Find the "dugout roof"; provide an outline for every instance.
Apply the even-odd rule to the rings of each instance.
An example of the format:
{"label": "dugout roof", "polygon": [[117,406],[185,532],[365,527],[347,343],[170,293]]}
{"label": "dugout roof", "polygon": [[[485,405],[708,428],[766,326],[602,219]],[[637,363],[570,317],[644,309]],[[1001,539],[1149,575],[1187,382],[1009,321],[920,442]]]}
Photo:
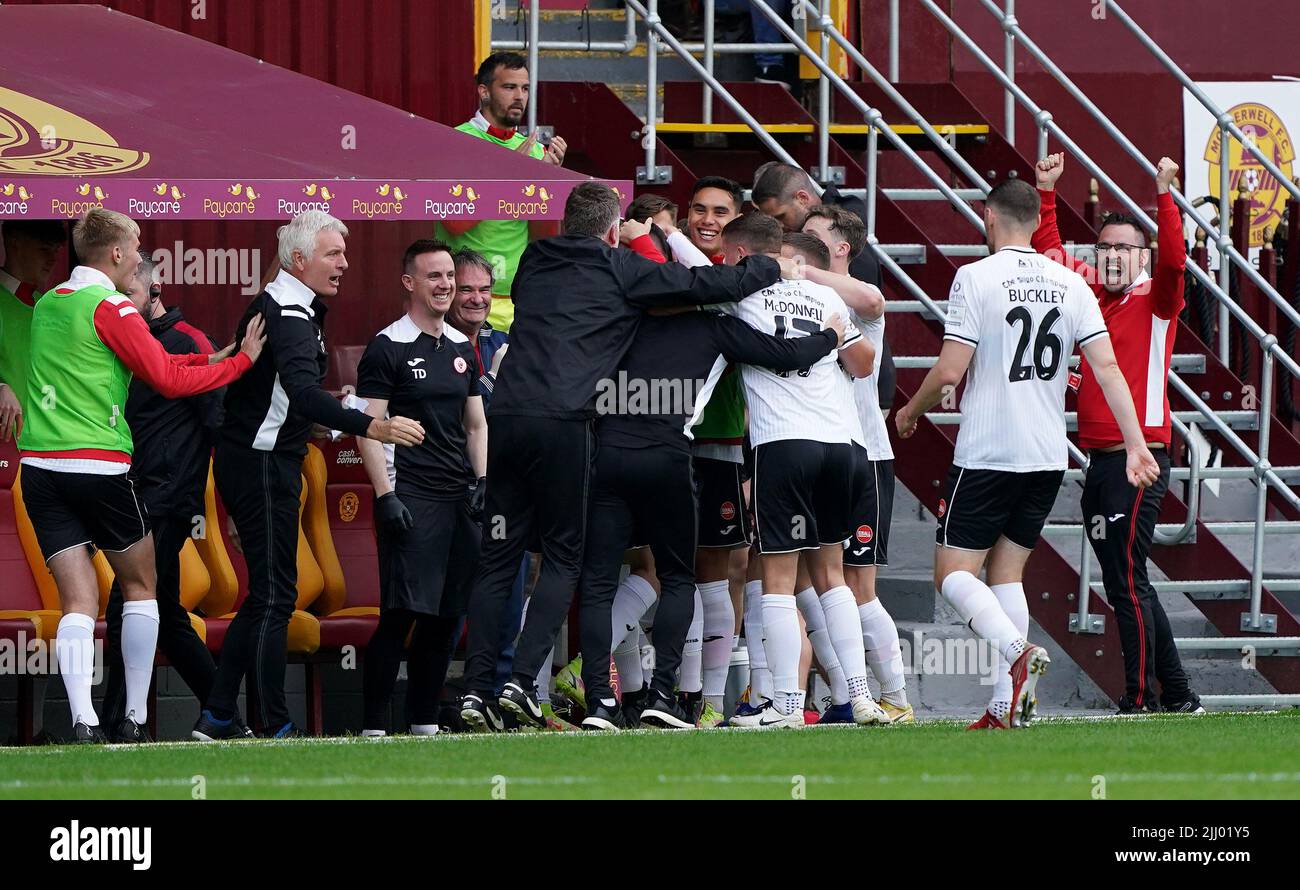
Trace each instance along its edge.
{"label": "dugout roof", "polygon": [[[569,190],[589,177],[525,157],[371,99],[101,5],[0,5],[0,34],[6,35],[0,59],[0,218],[74,218],[96,204],[142,219],[283,219],[315,206],[341,219],[559,219]],[[631,198],[632,182],[614,181],[625,203]]]}

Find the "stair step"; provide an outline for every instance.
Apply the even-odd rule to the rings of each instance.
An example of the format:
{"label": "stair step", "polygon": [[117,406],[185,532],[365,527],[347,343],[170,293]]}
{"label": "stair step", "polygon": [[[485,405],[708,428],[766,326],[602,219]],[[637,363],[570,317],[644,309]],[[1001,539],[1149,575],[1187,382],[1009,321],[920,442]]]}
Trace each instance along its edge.
{"label": "stair step", "polygon": [[1242,707],[1275,708],[1300,706],[1300,694],[1286,694],[1275,693],[1271,694],[1221,695],[1203,695],[1199,696],[1202,703],[1210,708],[1221,707]]}
{"label": "stair step", "polygon": [[[664,133],[749,133],[752,129],[745,123],[664,122],[657,125]],[[762,128],[772,134],[813,134],[818,128],[813,123],[763,123]],[[961,124],[954,125],[935,125],[941,133],[951,132],[958,135],[971,135],[986,134],[989,129],[987,125]],[[866,134],[870,127],[864,124],[831,124],[829,130],[832,135]],[[917,124],[886,124],[897,135],[920,135],[924,132]]]}
{"label": "stair step", "polygon": [[[1239,411],[1217,411],[1216,416],[1232,429],[1252,430],[1257,428],[1258,412],[1241,410]],[[963,417],[960,412],[932,412],[925,415],[928,420],[937,425],[959,425]],[[1203,422],[1204,416],[1198,411],[1189,410],[1170,412],[1182,422]],[[1064,412],[1068,430],[1077,430],[1077,412]],[[1237,468],[1249,471],[1253,477],[1254,468]]]}
{"label": "stair step", "polygon": [[[1149,582],[1157,592],[1182,592],[1194,600],[1250,600],[1250,579],[1227,579],[1223,580],[1203,579],[1204,580],[1160,581]],[[1300,578],[1263,579],[1262,585],[1271,592],[1300,591]],[[1104,593],[1104,583],[1092,581],[1091,588],[1094,593]]]}
{"label": "stair step", "polygon": [[[1204,526],[1214,535],[1253,535],[1256,524],[1252,521],[1224,521],[1222,522],[1203,522]],[[1300,521],[1267,521],[1264,525],[1264,534],[1287,534],[1300,532]],[[1075,523],[1061,523],[1044,526],[1043,533],[1063,536],[1078,535],[1083,531],[1082,525]],[[1156,526],[1157,530],[1169,533],[1176,531],[1182,527],[1180,523],[1161,523]]]}
{"label": "stair step", "polygon": [[[1203,373],[1205,368],[1205,356],[1201,354],[1174,354],[1171,365],[1172,369],[1181,373]],[[937,361],[937,356],[894,356],[894,363],[897,368],[920,369],[927,369],[933,366]],[[1070,356],[1070,367],[1077,367],[1080,362],[1079,356]],[[1300,529],[1300,521],[1292,524]]]}
{"label": "stair step", "polygon": [[1174,644],[1181,651],[1215,651],[1224,650],[1235,651],[1248,650],[1257,656],[1300,655],[1300,637],[1174,637]]}

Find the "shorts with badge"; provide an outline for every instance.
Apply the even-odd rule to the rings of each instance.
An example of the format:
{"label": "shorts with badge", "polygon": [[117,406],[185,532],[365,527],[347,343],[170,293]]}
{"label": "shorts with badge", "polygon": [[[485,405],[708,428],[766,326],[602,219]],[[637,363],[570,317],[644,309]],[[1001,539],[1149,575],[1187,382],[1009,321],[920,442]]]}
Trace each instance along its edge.
{"label": "shorts with badge", "polygon": [[1064,476],[1064,470],[1046,470],[1021,473],[988,469],[968,469],[953,465],[950,469],[939,506],[936,543],[940,546],[973,551],[988,551],[1002,536],[1028,551],[1034,548],[1054,504]]}
{"label": "shorts with badge", "polygon": [[887,553],[891,522],[895,483],[893,460],[871,461],[862,447],[854,445],[855,473],[855,505],[852,516],[852,530],[845,544],[844,565],[860,567],[889,565]]}
{"label": "shorts with badge", "polygon": [[716,549],[736,549],[749,546],[751,535],[742,486],[742,464],[697,456],[693,459],[693,471],[698,497],[698,547]]}
{"label": "shorts with badge", "polygon": [[849,536],[855,491],[854,445],[832,444],[808,440],[778,440],[755,447],[755,470],[752,484],[759,550],[764,555],[814,549],[826,545],[841,545]]}

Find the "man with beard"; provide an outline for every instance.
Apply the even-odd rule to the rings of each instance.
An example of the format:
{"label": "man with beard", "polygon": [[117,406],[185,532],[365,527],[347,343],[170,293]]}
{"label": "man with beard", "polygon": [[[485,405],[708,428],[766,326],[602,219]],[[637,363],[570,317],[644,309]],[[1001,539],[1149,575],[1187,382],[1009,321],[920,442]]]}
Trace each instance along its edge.
{"label": "man with beard", "polygon": [[[1125,479],[1123,438],[1088,363],[1084,360],[1078,401],[1079,443],[1091,455],[1081,502],[1085,521],[1106,533],[1088,536],[1102,566],[1106,595],[1116,614],[1126,674],[1126,691],[1119,704],[1121,714],[1165,710],[1200,713],[1200,699],[1190,690],[1164,609],[1147,577],[1146,564],[1161,503],[1169,485],[1170,412],[1166,384],[1174,346],[1178,313],[1182,310],[1186,252],[1181,217],[1169,190],[1179,166],[1165,156],[1157,164],[1158,246],[1153,270],[1145,233],[1136,219],[1123,214],[1108,214],[1098,235],[1095,269],[1064,252],[1056,222],[1055,184],[1064,168],[1064,154],[1055,153],[1037,162],[1036,175],[1042,208],[1040,224],[1031,243],[1036,250],[1082,274],[1096,294],[1113,346],[1142,424],[1144,437],[1161,470],[1158,481],[1141,491]],[[1160,681],[1159,701],[1152,692],[1153,679]]]}
{"label": "man with beard", "polygon": [[[471,119],[455,129],[479,139],[558,166],[563,164],[567,144],[563,138],[555,135],[545,147],[539,143],[536,134],[523,135],[516,130],[525,115],[530,97],[529,73],[525,58],[517,53],[503,52],[490,55],[481,63],[476,76],[479,109]],[[514,307],[510,297],[512,285],[521,254],[532,238],[554,234],[554,225],[530,223],[522,220],[488,220],[442,221],[436,227],[438,238],[448,244],[453,251],[468,248],[484,256],[497,272],[492,290],[493,299],[489,319],[499,331],[508,332],[514,317]]]}

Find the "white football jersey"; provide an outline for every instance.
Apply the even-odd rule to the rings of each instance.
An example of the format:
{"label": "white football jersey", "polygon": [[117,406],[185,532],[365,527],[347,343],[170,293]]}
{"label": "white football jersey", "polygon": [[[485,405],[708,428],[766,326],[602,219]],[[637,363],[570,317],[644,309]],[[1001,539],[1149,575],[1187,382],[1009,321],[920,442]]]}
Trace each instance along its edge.
{"label": "white football jersey", "polygon": [[890,442],[885,418],[881,410],[879,396],[879,375],[884,352],[885,313],[874,320],[864,319],[854,314],[855,322],[865,338],[870,342],[875,352],[874,362],[871,376],[853,380],[854,399],[865,438],[864,444],[871,460],[892,460],[894,456]]}
{"label": "white football jersey", "polygon": [[[778,440],[809,440],[834,444],[864,441],[850,386],[845,385],[845,372],[838,366],[836,353],[831,352],[809,368],[791,372],[778,372],[750,365],[740,366],[749,410],[750,438],[754,446]],[[801,337],[820,332],[831,315],[838,314],[845,323],[843,350],[862,339],[843,300],[830,288],[806,280],[782,280],[729,307],[735,314],[757,330],[780,337]]]}
{"label": "white football jersey", "polygon": [[961,403],[962,418],[953,463],[964,468],[1025,472],[1066,469],[1068,457],[1064,413],[1064,396],[1069,372],[1068,361],[1076,343],[1083,345],[1108,333],[1094,293],[1078,274],[1026,247],[1008,247],[958,270],[950,292],[944,338],[975,346]]}

